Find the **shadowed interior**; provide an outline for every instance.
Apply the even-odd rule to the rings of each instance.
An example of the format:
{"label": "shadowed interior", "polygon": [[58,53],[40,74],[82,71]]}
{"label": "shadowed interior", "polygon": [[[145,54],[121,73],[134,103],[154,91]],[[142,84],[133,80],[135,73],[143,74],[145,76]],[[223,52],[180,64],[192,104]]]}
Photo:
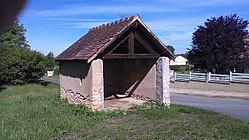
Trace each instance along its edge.
{"label": "shadowed interior", "polygon": [[128,93],[129,95],[136,94],[142,95],[154,99],[155,93],[156,92],[155,85],[155,70],[156,72],[155,67],[156,59],[128,59],[124,60],[104,60],[104,93],[105,97],[108,97],[112,95],[119,94],[123,94]]}

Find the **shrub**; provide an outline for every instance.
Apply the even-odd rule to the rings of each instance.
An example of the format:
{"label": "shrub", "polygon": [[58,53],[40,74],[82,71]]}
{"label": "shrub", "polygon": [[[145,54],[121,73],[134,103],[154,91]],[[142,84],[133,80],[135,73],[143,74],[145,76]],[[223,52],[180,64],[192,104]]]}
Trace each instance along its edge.
{"label": "shrub", "polygon": [[0,82],[6,84],[18,84],[31,83],[37,81],[41,77],[42,77],[45,72],[45,65],[44,67],[45,60],[44,56],[38,52],[30,50],[30,49],[22,47],[15,47],[1,46],[0,59]]}

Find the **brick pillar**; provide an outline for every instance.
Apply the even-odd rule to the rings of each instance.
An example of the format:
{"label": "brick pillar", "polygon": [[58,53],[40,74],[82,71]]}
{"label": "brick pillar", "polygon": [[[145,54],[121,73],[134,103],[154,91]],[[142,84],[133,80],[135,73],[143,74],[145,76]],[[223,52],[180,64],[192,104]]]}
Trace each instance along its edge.
{"label": "brick pillar", "polygon": [[156,69],[156,91],[157,89],[156,98],[157,102],[164,105],[168,106],[170,105],[170,101],[169,84],[170,80],[169,67],[169,58],[165,57],[161,57],[157,60]]}
{"label": "brick pillar", "polygon": [[100,59],[96,59],[98,60],[93,60],[91,64],[92,72],[92,91],[91,102],[91,106],[93,110],[97,110],[99,111],[104,109],[104,83],[103,76],[104,78],[103,71],[103,61]]}

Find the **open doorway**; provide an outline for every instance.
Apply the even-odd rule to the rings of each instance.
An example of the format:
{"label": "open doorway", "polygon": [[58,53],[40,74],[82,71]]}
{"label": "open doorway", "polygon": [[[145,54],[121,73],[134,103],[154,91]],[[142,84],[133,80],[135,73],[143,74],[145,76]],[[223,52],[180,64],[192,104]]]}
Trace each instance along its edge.
{"label": "open doorway", "polygon": [[131,104],[130,102],[138,103],[142,103],[140,102],[132,99],[128,100],[123,98],[136,97],[138,97],[137,96],[146,98],[155,99],[156,91],[155,85],[156,71],[155,65],[157,60],[155,59],[106,59],[108,60],[104,60],[104,86],[105,108],[107,108],[114,105],[114,103],[116,107]]}

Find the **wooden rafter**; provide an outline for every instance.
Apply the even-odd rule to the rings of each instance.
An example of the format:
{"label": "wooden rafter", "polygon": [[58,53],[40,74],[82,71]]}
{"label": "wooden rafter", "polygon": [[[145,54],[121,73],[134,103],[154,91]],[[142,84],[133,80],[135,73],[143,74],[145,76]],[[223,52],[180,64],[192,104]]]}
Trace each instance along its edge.
{"label": "wooden rafter", "polygon": [[116,49],[125,41],[130,37],[128,36],[125,38],[116,45],[108,54],[110,54]]}
{"label": "wooden rafter", "polygon": [[128,43],[128,51],[130,55],[134,55],[134,43],[135,45],[134,38],[134,34],[132,31],[129,36]]}
{"label": "wooden rafter", "polygon": [[[127,59],[144,58],[158,58],[159,56],[151,47],[149,43],[142,38],[139,33],[132,31],[131,31],[129,35],[122,40],[109,52],[105,55],[102,57],[105,59]],[[128,53],[126,54],[119,54],[113,53],[123,42],[128,41],[127,45],[128,49]],[[145,49],[150,53],[148,54],[138,54],[134,52],[136,46],[135,45],[135,40],[139,42],[143,47]]]}
{"label": "wooden rafter", "polygon": [[145,49],[146,49],[152,54],[156,55],[157,54],[151,47],[151,46],[147,41],[140,37],[140,36],[136,31],[135,36],[135,38],[138,42],[142,44]]}
{"label": "wooden rafter", "polygon": [[125,54],[107,54],[102,58],[107,59],[128,59],[143,58],[158,58],[158,55],[146,54],[137,54],[133,55]]}

